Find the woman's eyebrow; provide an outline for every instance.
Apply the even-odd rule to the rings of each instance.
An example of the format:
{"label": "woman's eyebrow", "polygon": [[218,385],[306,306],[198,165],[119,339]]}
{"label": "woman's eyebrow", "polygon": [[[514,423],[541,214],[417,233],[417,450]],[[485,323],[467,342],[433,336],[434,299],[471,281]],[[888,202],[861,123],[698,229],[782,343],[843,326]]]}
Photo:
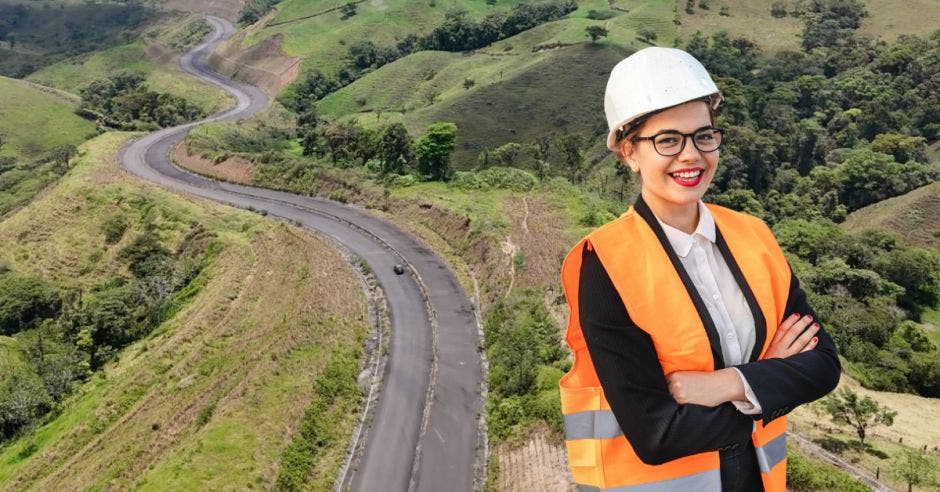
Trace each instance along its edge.
{"label": "woman's eyebrow", "polygon": [[[680,131],[679,130],[670,128],[665,128],[667,129],[661,129],[656,131],[654,134],[658,134],[670,132],[677,133],[684,133]],[[694,130],[692,130],[692,133],[705,128],[709,128],[713,125],[709,124],[699,127]]]}

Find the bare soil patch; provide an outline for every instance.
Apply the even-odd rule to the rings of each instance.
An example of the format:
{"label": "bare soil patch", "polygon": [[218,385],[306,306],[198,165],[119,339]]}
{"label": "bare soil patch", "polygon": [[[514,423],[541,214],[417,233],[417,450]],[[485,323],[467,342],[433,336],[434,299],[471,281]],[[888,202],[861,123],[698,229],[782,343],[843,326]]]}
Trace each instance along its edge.
{"label": "bare soil patch", "polygon": [[282,50],[283,35],[277,34],[264,40],[257,44],[246,49],[242,46],[245,36],[245,30],[234,35],[231,39],[210,55],[208,61],[214,69],[224,74],[262,88],[270,95],[274,96],[286,85],[293,81],[299,73],[301,58],[287,56]]}
{"label": "bare soil patch", "polygon": [[191,154],[184,140],[174,148],[172,159],[181,166],[196,173],[227,181],[244,184],[253,184],[253,164],[245,159],[237,156],[230,157],[221,162],[216,163],[197,154]]}
{"label": "bare soil patch", "polygon": [[518,445],[502,444],[494,451],[498,453],[499,469],[499,477],[496,489],[503,492],[558,491],[576,491],[572,478],[568,468],[566,454],[563,444],[551,438],[547,426],[539,425],[535,429],[529,439]]}

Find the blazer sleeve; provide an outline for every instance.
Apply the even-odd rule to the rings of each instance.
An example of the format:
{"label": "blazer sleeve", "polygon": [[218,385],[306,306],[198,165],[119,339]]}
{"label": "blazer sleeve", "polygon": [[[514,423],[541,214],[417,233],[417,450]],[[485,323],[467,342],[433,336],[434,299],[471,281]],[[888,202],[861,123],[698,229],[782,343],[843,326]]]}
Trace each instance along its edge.
{"label": "blazer sleeve", "polygon": [[622,300],[595,252],[585,248],[580,272],[579,287],[579,319],[587,347],[603,390],[619,425],[640,459],[647,464],[658,464],[697,453],[735,448],[750,439],[754,424],[752,418],[742,414],[729,402],[716,407],[677,403],[668,391],[668,385],[651,338],[630,319]]}
{"label": "blazer sleeve", "polygon": [[[785,358],[764,359],[737,366],[751,387],[762,409],[762,417],[765,423],[787,414],[798,405],[816,400],[830,392],[837,386],[841,373],[841,366],[834,343],[821,323],[816,335],[820,340],[814,349]],[[805,292],[800,288],[799,281],[791,271],[791,280],[787,303],[785,308],[784,319],[795,313],[812,316],[818,322],[817,314],[808,303]]]}

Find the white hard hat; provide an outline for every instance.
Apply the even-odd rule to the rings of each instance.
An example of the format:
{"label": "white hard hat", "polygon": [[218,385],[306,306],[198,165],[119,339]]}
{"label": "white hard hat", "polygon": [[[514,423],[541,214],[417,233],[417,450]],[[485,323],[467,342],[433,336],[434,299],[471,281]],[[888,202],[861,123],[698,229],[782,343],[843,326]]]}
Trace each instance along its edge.
{"label": "white hard hat", "polygon": [[618,63],[612,70],[605,89],[604,106],[609,129],[607,148],[617,152],[618,131],[641,116],[690,101],[710,97],[713,110],[721,102],[721,94],[703,65],[688,53],[679,49],[658,47],[648,47],[636,52]]}

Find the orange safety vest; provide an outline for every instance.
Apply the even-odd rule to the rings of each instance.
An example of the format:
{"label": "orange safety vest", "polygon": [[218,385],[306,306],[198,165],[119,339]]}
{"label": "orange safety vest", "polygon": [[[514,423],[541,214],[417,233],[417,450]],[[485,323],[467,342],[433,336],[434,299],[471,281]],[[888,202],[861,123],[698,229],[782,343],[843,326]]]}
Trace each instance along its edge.
{"label": "orange safety vest", "polygon": [[[651,337],[665,375],[678,370],[711,371],[716,369],[710,342],[701,317],[679,275],[664,248],[669,247],[659,240],[646,220],[631,207],[625,214],[589,234],[569,252],[562,267],[562,281],[570,311],[566,340],[574,355],[573,367],[560,379],[561,405],[565,423],[567,452],[574,479],[582,491],[630,491],[721,490],[719,452],[713,451],[687,456],[658,465],[648,465],[640,460],[620,428],[605,397],[584,339],[579,320],[578,291],[583,247],[593,248],[621,297],[631,320]],[[791,280],[789,266],[770,230],[758,219],[717,206],[707,205],[721,234],[755,297],[766,324],[766,334],[760,357],[765,353],[783,317]],[[752,435],[765,491],[784,492],[786,487],[786,419],[782,417],[765,424],[759,420]]]}

